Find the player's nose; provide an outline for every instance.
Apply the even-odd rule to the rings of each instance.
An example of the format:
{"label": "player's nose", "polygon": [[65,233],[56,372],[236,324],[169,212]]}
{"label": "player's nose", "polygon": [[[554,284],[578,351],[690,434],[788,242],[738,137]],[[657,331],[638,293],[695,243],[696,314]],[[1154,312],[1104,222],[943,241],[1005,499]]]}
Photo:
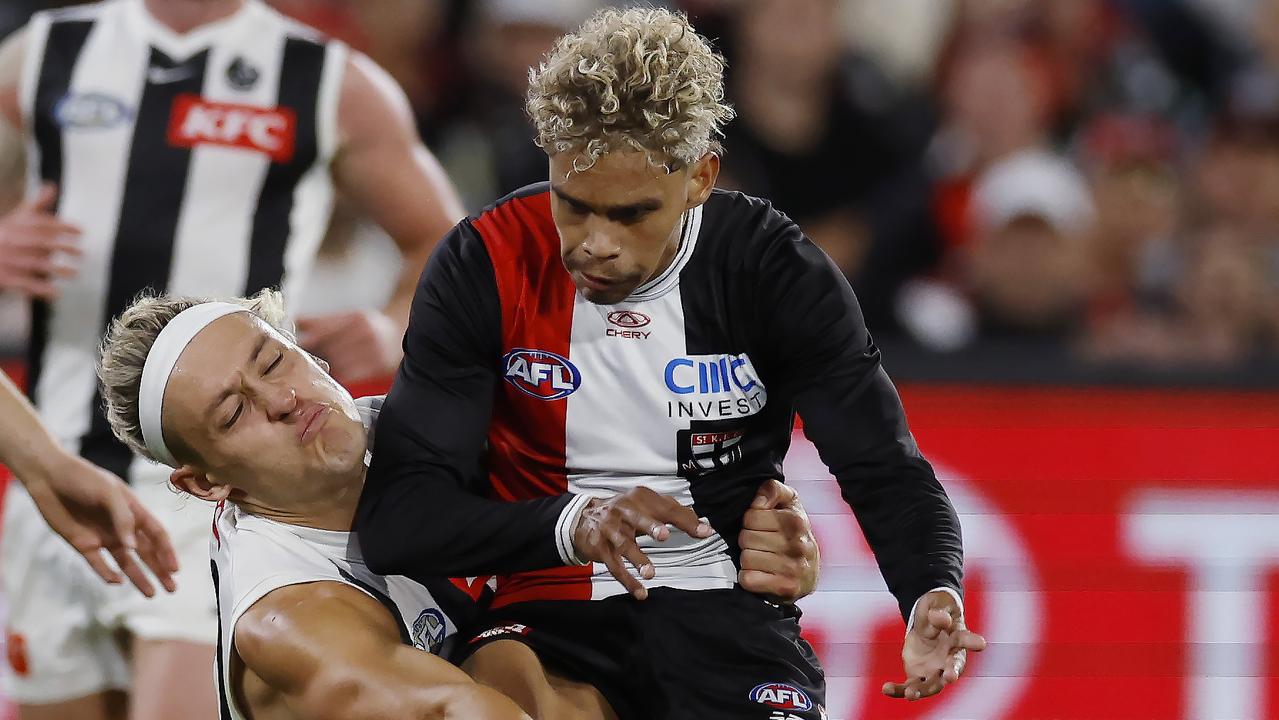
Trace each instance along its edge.
{"label": "player's nose", "polygon": [[596,226],[588,229],[582,244],[582,248],[587,254],[596,259],[603,260],[613,259],[620,254],[621,245],[613,233],[609,232],[607,228],[600,226]]}
{"label": "player's nose", "polygon": [[263,406],[268,416],[274,420],[285,420],[299,408],[299,402],[295,390],[290,386],[271,385],[261,389],[261,395]]}

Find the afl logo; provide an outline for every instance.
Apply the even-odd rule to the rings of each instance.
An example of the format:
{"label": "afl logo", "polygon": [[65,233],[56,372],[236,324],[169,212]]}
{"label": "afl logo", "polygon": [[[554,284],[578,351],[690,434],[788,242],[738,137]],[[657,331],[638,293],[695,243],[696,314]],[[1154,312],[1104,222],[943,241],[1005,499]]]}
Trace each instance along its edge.
{"label": "afl logo", "polygon": [[812,708],[812,702],[804,691],[791,685],[783,683],[765,683],[757,686],[750,692],[749,699],[754,702],[778,709],[804,711]]}
{"label": "afl logo", "polygon": [[566,397],[575,391],[581,385],[581,373],[567,358],[551,352],[532,349],[514,349],[503,357],[504,378],[509,383],[526,394],[542,400],[554,400]]}
{"label": "afl logo", "polygon": [[623,310],[611,312],[607,317],[608,322],[621,328],[632,329],[644,327],[650,324],[651,320],[647,315],[634,311],[629,311]]}

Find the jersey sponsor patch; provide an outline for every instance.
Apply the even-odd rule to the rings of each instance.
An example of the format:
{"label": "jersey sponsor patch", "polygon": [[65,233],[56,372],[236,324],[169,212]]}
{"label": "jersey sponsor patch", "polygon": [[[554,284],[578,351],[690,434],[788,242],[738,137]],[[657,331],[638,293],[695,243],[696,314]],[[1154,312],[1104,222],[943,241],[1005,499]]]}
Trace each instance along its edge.
{"label": "jersey sponsor patch", "polygon": [[796,710],[803,711],[810,710],[813,706],[811,700],[804,691],[792,685],[785,683],[765,683],[756,686],[750,693],[749,697],[751,701],[782,710]]}
{"label": "jersey sponsor patch", "polygon": [[582,379],[580,371],[566,358],[558,354],[540,350],[518,348],[509,352],[503,357],[504,379],[519,390],[533,397],[544,400],[554,400],[567,397],[580,387]]}
{"label": "jersey sponsor patch", "polygon": [[668,416],[672,418],[688,418],[694,420],[717,420],[745,417],[758,413],[767,404],[767,391],[747,355],[742,354],[693,355],[673,358],[664,365],[662,379],[672,398],[667,401]]}
{"label": "jersey sponsor patch", "polygon": [[434,608],[425,608],[415,621],[412,630],[412,639],[415,647],[433,654],[437,654],[443,643],[448,630],[443,613],[439,610]]}
{"label": "jersey sponsor patch", "polygon": [[687,479],[694,479],[708,473],[728,467],[741,460],[744,449],[741,442],[746,430],[739,427],[725,427],[723,423],[692,421],[690,429],[677,431],[677,445],[678,475]]}
{"label": "jersey sponsor patch", "polygon": [[111,128],[133,120],[134,112],[119,99],[102,93],[87,92],[85,93],[69,93],[61,98],[54,106],[53,112],[56,123],[63,129],[83,129],[102,130]]}
{"label": "jersey sponsor patch", "polygon": [[606,336],[627,339],[646,339],[651,335],[651,331],[641,330],[652,322],[651,318],[647,315],[638,311],[626,310],[619,310],[608,313],[607,320],[610,326],[606,328]]}
{"label": "jersey sponsor patch", "polygon": [[172,146],[190,148],[200,145],[210,145],[243,149],[263,153],[278,163],[288,163],[294,155],[297,124],[296,115],[293,109],[285,107],[266,108],[244,105],[210,102],[196,95],[183,93],[176,97],[172,108],[168,130],[168,141]]}

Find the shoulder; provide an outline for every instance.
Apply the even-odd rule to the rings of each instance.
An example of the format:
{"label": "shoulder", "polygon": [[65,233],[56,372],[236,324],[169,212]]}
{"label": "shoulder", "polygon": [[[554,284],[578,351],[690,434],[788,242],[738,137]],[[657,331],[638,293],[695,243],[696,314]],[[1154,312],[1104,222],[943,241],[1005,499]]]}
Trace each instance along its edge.
{"label": "shoulder", "polygon": [[340,572],[321,551],[289,533],[262,523],[241,522],[247,518],[232,508],[218,514],[215,524],[216,533],[211,540],[210,551],[219,568],[219,583],[226,599],[224,611],[229,613],[232,622],[264,597],[281,589],[304,584],[329,581],[339,583],[346,582]]}
{"label": "shoulder", "polygon": [[508,266],[514,264],[535,267],[545,264],[549,258],[559,262],[558,244],[559,239],[551,213],[549,182],[541,182],[524,187],[496,201],[465,221],[474,231],[487,250],[495,266]]}
{"label": "shoulder", "polygon": [[797,244],[807,242],[800,228],[787,216],[775,208],[769,200],[734,191],[716,189],[703,207],[703,216],[698,242],[699,254],[711,255],[721,263],[735,270],[748,271],[767,263],[769,258],[778,252],[793,249]]}

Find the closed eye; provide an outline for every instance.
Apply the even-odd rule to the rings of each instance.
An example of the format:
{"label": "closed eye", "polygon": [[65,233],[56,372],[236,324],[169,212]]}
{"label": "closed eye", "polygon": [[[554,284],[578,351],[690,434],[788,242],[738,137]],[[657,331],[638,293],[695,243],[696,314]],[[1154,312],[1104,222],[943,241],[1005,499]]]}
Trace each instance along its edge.
{"label": "closed eye", "polygon": [[240,402],[237,406],[235,411],[231,417],[223,426],[223,430],[229,430],[238,420],[242,414],[244,407],[244,403]]}
{"label": "closed eye", "polygon": [[561,197],[562,200],[572,213],[579,215],[588,215],[591,211],[590,207],[586,205],[576,201]]}
{"label": "closed eye", "polygon": [[283,359],[283,354],[281,351],[277,356],[264,371],[263,374],[264,376],[268,375],[279,366]]}
{"label": "closed eye", "polygon": [[615,222],[626,225],[630,225],[638,223],[652,211],[645,208],[625,208],[608,212],[608,218]]}

